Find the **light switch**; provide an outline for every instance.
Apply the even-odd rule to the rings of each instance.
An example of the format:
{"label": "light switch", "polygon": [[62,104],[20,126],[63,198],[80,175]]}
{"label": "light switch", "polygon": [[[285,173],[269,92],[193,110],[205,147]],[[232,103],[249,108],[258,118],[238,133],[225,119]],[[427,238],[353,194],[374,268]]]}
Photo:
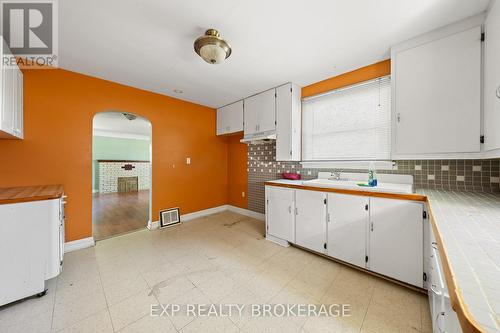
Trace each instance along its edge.
{"label": "light switch", "polygon": [[192,158],[188,157],[186,159],[186,164],[189,165],[191,164],[191,159]]}
{"label": "light switch", "polygon": [[245,197],[245,192],[241,192],[242,199],[243,198]]}

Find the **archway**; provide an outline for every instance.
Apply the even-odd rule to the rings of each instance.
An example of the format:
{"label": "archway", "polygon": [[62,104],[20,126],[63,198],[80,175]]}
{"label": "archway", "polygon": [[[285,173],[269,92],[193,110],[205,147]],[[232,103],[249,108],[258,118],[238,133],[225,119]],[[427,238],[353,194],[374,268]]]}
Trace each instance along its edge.
{"label": "archway", "polygon": [[92,217],[93,237],[97,241],[148,227],[151,215],[151,201],[152,179],[151,167],[152,163],[152,137],[151,122],[142,116],[122,111],[106,111],[95,114],[93,120],[92,153]]}

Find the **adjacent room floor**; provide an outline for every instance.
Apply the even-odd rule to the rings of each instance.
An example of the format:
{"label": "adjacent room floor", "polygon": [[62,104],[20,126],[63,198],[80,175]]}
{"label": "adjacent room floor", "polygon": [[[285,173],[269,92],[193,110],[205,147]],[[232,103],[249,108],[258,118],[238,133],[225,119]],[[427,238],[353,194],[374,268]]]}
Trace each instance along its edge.
{"label": "adjacent room floor", "polygon": [[96,241],[132,231],[145,228],[149,218],[149,190],[140,190],[142,191],[109,193],[101,193],[93,194],[93,236]]}
{"label": "adjacent room floor", "polygon": [[[184,332],[378,332],[431,332],[431,320],[426,296],[395,284],[299,249],[292,247],[285,248],[263,239],[264,226],[262,222],[230,212],[224,212],[193,220],[178,226],[156,231],[144,230],[101,241],[94,247],[66,254],[62,275],[50,281],[47,296],[26,300],[0,309],[0,331],[5,332]],[[166,304],[198,304],[217,303],[241,304],[266,303],[301,304],[305,303],[350,304],[352,316],[340,318],[325,317],[317,318],[298,317],[288,318],[217,317],[199,318],[181,316],[171,317],[150,317],[151,304]]]}

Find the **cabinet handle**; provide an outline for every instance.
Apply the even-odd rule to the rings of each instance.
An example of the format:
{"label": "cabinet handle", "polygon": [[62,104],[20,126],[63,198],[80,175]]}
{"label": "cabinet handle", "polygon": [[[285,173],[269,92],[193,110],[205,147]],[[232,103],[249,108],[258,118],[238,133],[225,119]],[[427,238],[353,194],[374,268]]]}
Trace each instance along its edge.
{"label": "cabinet handle", "polygon": [[295,211],[295,215],[298,215],[298,210],[296,206]]}
{"label": "cabinet handle", "polygon": [[496,97],[500,99],[500,84],[496,90]]}
{"label": "cabinet handle", "polygon": [[370,224],[370,230],[373,231],[374,229],[374,224],[372,221]]}
{"label": "cabinet handle", "polygon": [[290,205],[288,208],[289,213],[291,214],[292,210]]}
{"label": "cabinet handle", "polygon": [[439,331],[439,332],[444,333],[445,333],[445,331],[441,329],[439,320],[439,316],[443,316],[443,317],[445,316],[445,312],[444,311],[442,312],[437,313],[436,318],[436,325]]}
{"label": "cabinet handle", "polygon": [[397,122],[399,123],[401,118],[401,114],[399,113],[397,113]]}
{"label": "cabinet handle", "polygon": [[437,244],[436,242],[432,242],[431,245],[432,248],[436,250],[438,249]]}

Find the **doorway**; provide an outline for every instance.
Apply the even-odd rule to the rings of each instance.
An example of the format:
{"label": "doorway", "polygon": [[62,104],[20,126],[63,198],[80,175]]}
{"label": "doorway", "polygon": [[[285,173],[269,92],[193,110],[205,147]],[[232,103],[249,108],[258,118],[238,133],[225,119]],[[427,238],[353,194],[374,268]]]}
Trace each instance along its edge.
{"label": "doorway", "polygon": [[125,112],[110,111],[96,114],[93,120],[92,160],[92,215],[93,237],[97,241],[134,231],[146,228],[151,217],[151,138],[151,121],[137,115]]}

